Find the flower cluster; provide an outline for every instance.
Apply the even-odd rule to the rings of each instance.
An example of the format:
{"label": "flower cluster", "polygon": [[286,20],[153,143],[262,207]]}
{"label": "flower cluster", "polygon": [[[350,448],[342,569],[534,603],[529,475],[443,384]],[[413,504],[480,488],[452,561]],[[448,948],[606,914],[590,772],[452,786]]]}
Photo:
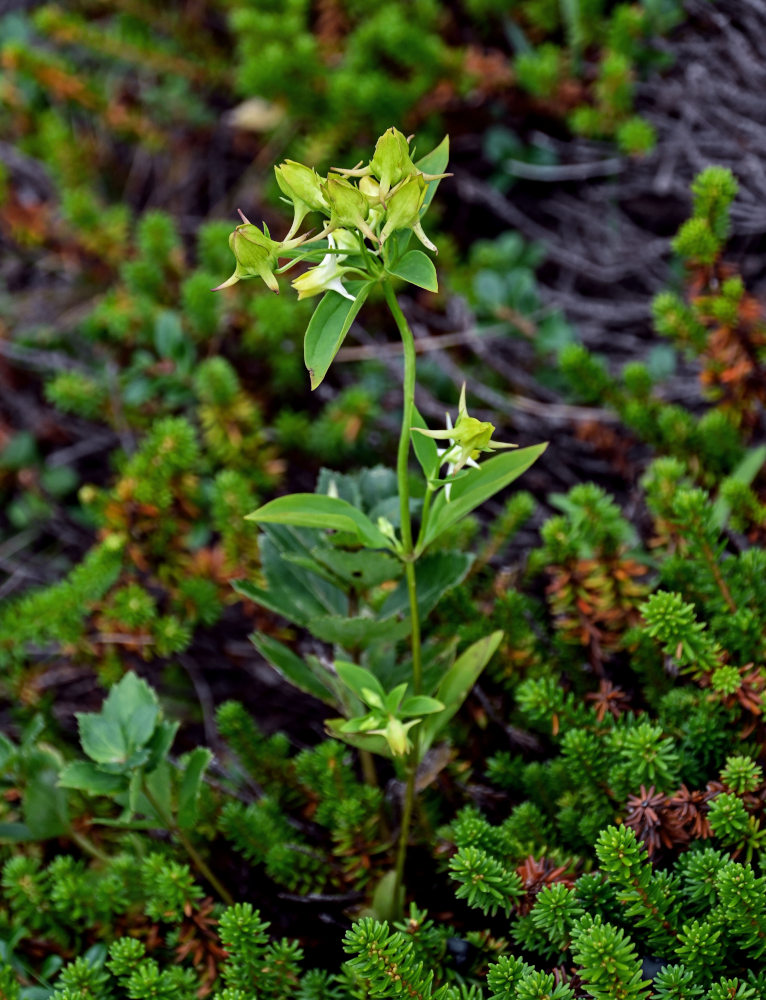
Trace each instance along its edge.
{"label": "flower cluster", "polygon": [[[243,222],[230,236],[230,246],[236,260],[235,272],[215,290],[228,287],[246,278],[261,277],[272,291],[279,292],[276,276],[280,257],[311,259],[310,245],[327,239],[327,252],[317,265],[292,282],[302,299],[331,289],[348,298],[353,298],[341,283],[342,276],[356,269],[341,264],[349,253],[379,255],[386,241],[394,232],[410,229],[430,251],[438,252],[423,230],[421,223],[429,182],[448,175],[426,173],[413,162],[408,138],[392,127],[378,139],[373,156],[366,167],[359,165],[351,169],[333,168],[327,177],[321,177],[312,168],[289,159],[275,168],[277,182],[284,196],[293,205],[293,223],[282,242],[272,240],[265,225],[263,231],[243,217]],[[295,236],[309,213],[319,213],[325,217],[325,224],[317,235]]]}

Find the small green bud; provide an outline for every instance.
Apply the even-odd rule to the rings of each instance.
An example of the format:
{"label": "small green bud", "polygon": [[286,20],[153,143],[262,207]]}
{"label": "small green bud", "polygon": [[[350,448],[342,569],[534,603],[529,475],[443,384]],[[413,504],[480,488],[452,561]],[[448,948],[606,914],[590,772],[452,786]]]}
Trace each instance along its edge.
{"label": "small green bud", "polygon": [[381,233],[381,243],[385,241],[392,232],[402,229],[411,229],[419,224],[420,213],[425,197],[427,186],[422,177],[417,174],[409,177],[398,186],[391,194],[386,204],[386,219],[384,227]]}
{"label": "small green bud", "polygon": [[407,729],[404,723],[394,717],[391,717],[385,729],[385,737],[392,751],[396,755],[403,755],[410,749],[411,743],[407,736]]}
{"label": "small green bud", "polygon": [[284,194],[292,201],[300,200],[311,211],[329,212],[329,206],[322,192],[321,186],[324,182],[312,168],[291,160],[286,160],[279,166],[275,168],[277,183]]}
{"label": "small green bud", "polygon": [[242,216],[245,221],[232,232],[229,238],[229,244],[236,260],[236,268],[231,277],[212,290],[217,291],[235,284],[240,280],[260,276],[271,290],[278,294],[279,288],[274,272],[278,264],[278,258],[282,251],[294,248],[302,243],[305,237],[276,242]]}
{"label": "small green bud", "polygon": [[370,206],[363,192],[350,182],[342,178],[331,175],[323,187],[323,191],[330,205],[331,214],[329,223],[332,228],[358,229],[369,239],[374,242],[378,242],[378,238],[368,225],[366,219]]}
{"label": "small green bud", "polygon": [[410,157],[408,140],[400,131],[392,127],[385,132],[377,141],[374,154],[369,164],[372,173],[379,179],[381,194],[384,200],[388,191],[406,177],[418,172]]}
{"label": "small green bud", "polygon": [[229,236],[229,245],[236,259],[235,271],[229,279],[212,290],[217,291],[235,284],[241,280],[253,277],[261,277],[272,291],[278,293],[278,286],[274,271],[277,266],[277,259],[274,250],[278,245],[252,224],[247,223],[237,227]]}
{"label": "small green bud", "polygon": [[374,207],[381,204],[382,199],[381,194],[381,185],[370,176],[364,176],[359,181],[359,189],[364,195],[369,205]]}
{"label": "small green bud", "polygon": [[422,720],[418,717],[404,722],[389,713],[385,726],[368,730],[373,735],[380,735],[385,738],[394,756],[403,756],[413,747],[408,735],[408,731]]}
{"label": "small green bud", "polygon": [[329,214],[329,206],[322,192],[321,186],[323,182],[312,168],[291,160],[287,160],[275,169],[276,180],[283,193],[293,203],[294,211],[293,222],[286,238],[290,239],[298,229],[306,215],[313,210]]}

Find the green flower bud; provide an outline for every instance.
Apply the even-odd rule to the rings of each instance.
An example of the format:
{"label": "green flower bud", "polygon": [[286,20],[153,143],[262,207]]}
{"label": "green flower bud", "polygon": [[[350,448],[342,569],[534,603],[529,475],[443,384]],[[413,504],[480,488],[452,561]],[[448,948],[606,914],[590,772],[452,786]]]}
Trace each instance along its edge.
{"label": "green flower bud", "polygon": [[234,230],[229,237],[229,244],[236,260],[235,270],[231,277],[212,290],[217,291],[235,284],[240,280],[260,276],[271,290],[278,294],[279,288],[274,272],[278,264],[278,258],[284,250],[291,249],[301,244],[306,237],[278,242],[273,240],[257,227],[241,216],[246,221]]}
{"label": "green flower bud", "polygon": [[374,154],[369,164],[370,169],[380,182],[381,195],[385,199],[388,191],[406,177],[418,172],[410,157],[408,139],[393,126],[385,132],[377,141]]}
{"label": "green flower bud", "polygon": [[286,238],[290,238],[298,229],[306,215],[313,210],[329,214],[329,206],[322,192],[321,186],[323,182],[313,169],[295,161],[287,160],[275,169],[276,180],[283,194],[294,204],[294,219]]}
{"label": "green flower bud", "polygon": [[329,206],[322,192],[321,186],[324,182],[312,168],[291,160],[286,160],[279,166],[275,168],[277,183],[284,194],[292,201],[298,200],[307,206],[309,210],[325,212],[329,212]]}
{"label": "green flower bud", "polygon": [[359,189],[364,195],[369,205],[374,207],[381,204],[381,188],[378,182],[369,176],[363,176],[359,182]]}
{"label": "green flower bud", "polygon": [[419,223],[420,213],[425,197],[427,185],[420,175],[414,175],[409,177],[398,186],[389,197],[386,208],[386,220],[380,238],[382,244],[392,232],[402,229],[410,229]]}
{"label": "green flower bud", "polygon": [[390,714],[385,727],[369,730],[371,734],[384,736],[394,756],[403,756],[413,747],[407,731],[422,720],[418,718],[404,722]]}
{"label": "green flower bud", "polygon": [[323,187],[323,191],[330,205],[330,225],[332,229],[341,228],[359,229],[368,239],[374,242],[378,242],[378,238],[371,229],[366,220],[370,206],[364,194],[355,186],[348,181],[340,177],[330,176]]}

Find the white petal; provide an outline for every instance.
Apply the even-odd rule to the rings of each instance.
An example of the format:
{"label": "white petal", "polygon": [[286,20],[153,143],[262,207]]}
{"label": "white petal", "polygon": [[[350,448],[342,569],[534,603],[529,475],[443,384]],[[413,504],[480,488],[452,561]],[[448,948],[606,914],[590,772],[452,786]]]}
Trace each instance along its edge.
{"label": "white petal", "polygon": [[344,297],[352,301],[355,301],[355,296],[350,293],[343,285],[340,278],[338,276],[326,285],[327,290],[331,290],[335,291]]}

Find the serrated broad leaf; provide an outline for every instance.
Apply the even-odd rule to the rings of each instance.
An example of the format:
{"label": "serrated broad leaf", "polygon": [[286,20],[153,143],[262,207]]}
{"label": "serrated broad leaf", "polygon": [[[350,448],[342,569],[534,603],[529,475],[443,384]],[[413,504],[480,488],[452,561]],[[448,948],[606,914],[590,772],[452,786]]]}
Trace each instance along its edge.
{"label": "serrated broad leaf", "polygon": [[438,292],[438,282],[436,269],[430,258],[422,251],[416,249],[410,251],[388,269],[391,274],[421,288],[434,293]]}
{"label": "serrated broad leaf", "polygon": [[104,795],[109,796],[126,791],[127,786],[127,778],[123,775],[109,773],[102,771],[95,765],[86,761],[76,761],[66,766],[59,776],[59,783],[61,787],[79,790],[94,795]]}
{"label": "serrated broad leaf", "polygon": [[118,723],[122,728],[127,746],[132,750],[142,746],[148,741],[152,734],[160,713],[159,702],[155,693],[150,686],[133,671],[129,671],[110,691],[102,707],[101,713],[104,718]]}
{"label": "serrated broad leaf", "polygon": [[304,341],[304,360],[310,376],[311,390],[315,389],[323,380],[355,318],[364,303],[371,287],[370,282],[362,286],[354,301],[350,300],[334,291],[328,291],[317,306],[306,330]]}
{"label": "serrated broad leaf", "polygon": [[128,746],[121,726],[118,721],[112,718],[106,718],[96,713],[77,713],[78,726],[81,745],[84,753],[94,761],[98,763],[123,764],[129,756]]}

